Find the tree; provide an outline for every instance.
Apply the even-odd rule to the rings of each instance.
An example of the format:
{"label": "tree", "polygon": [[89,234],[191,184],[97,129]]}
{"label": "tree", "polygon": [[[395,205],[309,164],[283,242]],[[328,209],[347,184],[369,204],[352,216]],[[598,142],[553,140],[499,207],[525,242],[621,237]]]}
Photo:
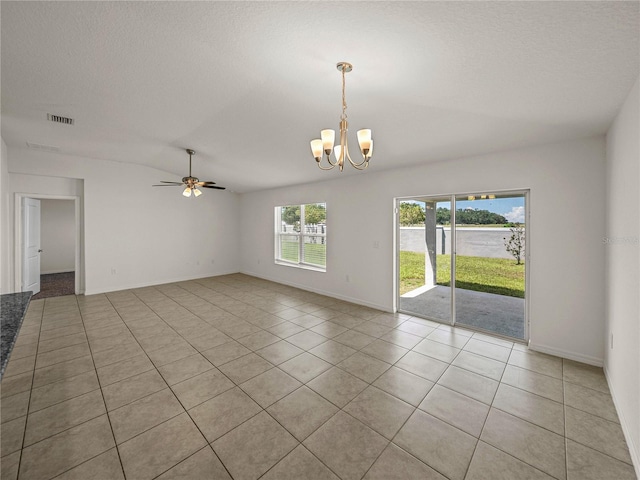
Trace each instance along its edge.
{"label": "tree", "polygon": [[399,219],[402,226],[407,226],[424,224],[425,220],[425,213],[424,206],[416,203],[408,202],[401,202],[400,205]]}
{"label": "tree", "polygon": [[304,206],[305,214],[305,224],[309,225],[312,224],[316,224],[325,223],[326,219],[326,208],[324,204],[309,204]]}
{"label": "tree", "polygon": [[449,225],[451,220],[451,214],[450,209],[442,207],[438,207],[436,210],[436,224],[439,225]]}
{"label": "tree", "polygon": [[[300,232],[301,226],[301,206],[299,205],[281,206],[281,220],[287,225],[293,226],[293,230],[296,232]],[[324,223],[326,220],[326,206],[323,204],[310,204],[304,206],[305,215],[304,222],[307,225]]]}
{"label": "tree", "polygon": [[[507,221],[505,217],[496,213],[485,210],[481,210],[469,208],[465,209],[456,209],[456,224],[469,225],[505,224]],[[439,225],[446,225],[450,224],[451,217],[451,213],[448,208],[440,207],[436,209],[436,223]]]}
{"label": "tree", "polygon": [[508,240],[505,236],[504,241],[507,252],[514,256],[517,262],[517,266],[521,264],[521,259],[524,255],[525,249],[525,231],[524,227],[519,223],[515,223],[513,227],[510,228],[511,236]]}
{"label": "tree", "polygon": [[282,207],[282,212],[281,217],[284,222],[289,225],[294,225],[300,221],[300,205],[293,205],[289,206]]}

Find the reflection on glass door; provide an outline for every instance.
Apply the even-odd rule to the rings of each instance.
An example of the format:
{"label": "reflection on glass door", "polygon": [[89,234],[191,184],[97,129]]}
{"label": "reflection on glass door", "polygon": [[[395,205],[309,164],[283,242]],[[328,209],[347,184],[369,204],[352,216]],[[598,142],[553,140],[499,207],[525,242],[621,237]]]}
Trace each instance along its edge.
{"label": "reflection on glass door", "polygon": [[526,205],[526,192],[516,192],[405,198],[397,201],[399,235],[398,262],[399,284],[398,309],[402,312],[450,324],[454,324],[522,340],[527,340],[525,315]]}

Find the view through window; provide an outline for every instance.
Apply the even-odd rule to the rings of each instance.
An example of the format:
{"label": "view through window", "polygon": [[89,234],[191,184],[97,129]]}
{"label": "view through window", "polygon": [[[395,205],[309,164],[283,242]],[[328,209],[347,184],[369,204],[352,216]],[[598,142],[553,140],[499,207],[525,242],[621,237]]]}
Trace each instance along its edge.
{"label": "view through window", "polygon": [[521,340],[527,340],[525,316],[526,244],[526,192],[508,192],[434,196],[421,196],[397,200],[399,237],[398,252],[398,308],[402,312],[451,324],[462,325]]}
{"label": "view through window", "polygon": [[275,215],[276,221],[275,258],[276,262],[294,266],[311,267],[317,269],[326,270],[326,250],[327,240],[326,217],[326,203],[313,203],[309,204],[280,206],[275,208]]}

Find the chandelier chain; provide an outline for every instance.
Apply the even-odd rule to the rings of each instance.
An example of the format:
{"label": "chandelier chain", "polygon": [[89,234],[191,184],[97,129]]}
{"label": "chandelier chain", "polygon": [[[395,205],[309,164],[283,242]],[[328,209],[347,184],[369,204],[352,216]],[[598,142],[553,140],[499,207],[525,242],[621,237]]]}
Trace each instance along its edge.
{"label": "chandelier chain", "polygon": [[345,88],[346,90],[345,73],[345,69],[343,66],[342,71],[342,115],[341,119],[343,120],[347,118],[346,111],[347,107],[346,100]]}

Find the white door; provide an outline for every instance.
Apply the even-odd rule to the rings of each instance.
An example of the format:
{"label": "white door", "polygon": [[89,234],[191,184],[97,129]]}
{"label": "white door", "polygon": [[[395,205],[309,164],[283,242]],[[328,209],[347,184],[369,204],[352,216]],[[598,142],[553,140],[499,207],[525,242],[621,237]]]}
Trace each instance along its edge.
{"label": "white door", "polygon": [[34,295],[40,292],[40,252],[41,254],[40,225],[41,211],[40,200],[29,198],[24,198],[23,255],[24,260],[23,273],[23,291],[32,291]]}

